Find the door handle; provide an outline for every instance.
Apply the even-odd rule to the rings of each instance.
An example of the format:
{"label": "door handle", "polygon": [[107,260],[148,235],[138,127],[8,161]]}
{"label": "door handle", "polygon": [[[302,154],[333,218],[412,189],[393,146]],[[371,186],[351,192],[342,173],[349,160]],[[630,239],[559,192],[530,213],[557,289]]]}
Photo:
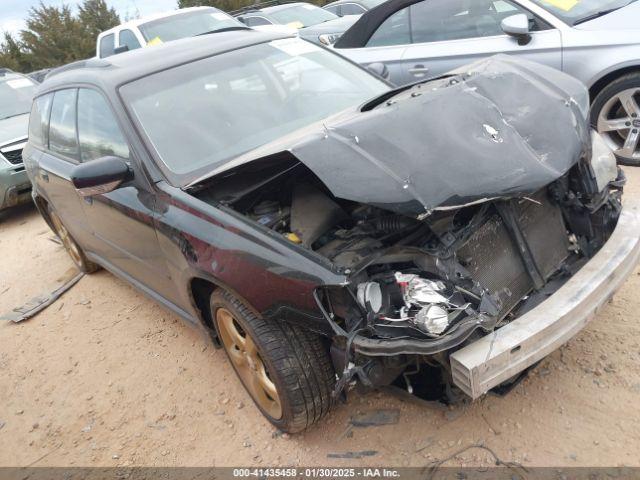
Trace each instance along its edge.
{"label": "door handle", "polygon": [[40,170],[40,176],[43,181],[48,182],[49,182],[49,176],[47,172],[43,170]]}
{"label": "door handle", "polygon": [[408,70],[411,74],[418,76],[423,76],[427,73],[429,72],[429,68],[421,64],[417,64]]}

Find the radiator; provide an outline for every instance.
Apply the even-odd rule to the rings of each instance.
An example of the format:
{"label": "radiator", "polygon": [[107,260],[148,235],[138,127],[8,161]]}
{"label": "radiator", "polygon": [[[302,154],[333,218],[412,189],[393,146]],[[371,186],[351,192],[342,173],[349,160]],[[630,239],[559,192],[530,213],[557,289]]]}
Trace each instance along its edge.
{"label": "radiator", "polygon": [[[502,302],[500,317],[504,317],[526,296],[533,290],[534,285],[525,267],[516,245],[499,215],[495,213],[472,235],[467,243],[457,252],[459,261],[470,271],[472,278],[489,291],[498,295]],[[541,192],[527,199],[514,200],[517,214],[517,222],[523,233],[538,267],[545,280],[558,270],[569,255],[569,240],[560,209],[549,201],[545,192]]]}

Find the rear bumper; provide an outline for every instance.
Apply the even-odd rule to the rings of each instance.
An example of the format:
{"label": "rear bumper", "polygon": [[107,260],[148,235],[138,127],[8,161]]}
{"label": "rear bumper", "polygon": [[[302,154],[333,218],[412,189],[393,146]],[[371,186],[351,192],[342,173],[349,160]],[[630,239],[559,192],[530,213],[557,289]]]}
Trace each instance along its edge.
{"label": "rear bumper", "polygon": [[454,384],[475,400],[494,387],[508,380],[548,355],[576,335],[597,313],[634,270],[640,259],[640,201],[625,201],[616,229],[605,245],[588,263],[544,303],[505,326],[452,354],[450,358]]}

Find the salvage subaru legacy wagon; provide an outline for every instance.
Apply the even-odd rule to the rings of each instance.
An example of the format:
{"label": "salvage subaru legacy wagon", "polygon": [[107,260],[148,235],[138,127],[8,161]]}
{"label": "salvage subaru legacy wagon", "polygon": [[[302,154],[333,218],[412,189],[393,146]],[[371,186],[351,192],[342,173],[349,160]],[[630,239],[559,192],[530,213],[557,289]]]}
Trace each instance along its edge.
{"label": "salvage subaru legacy wagon", "polygon": [[588,127],[589,97],[579,82],[549,67],[506,57],[494,57],[440,78],[396,89],[352,62],[305,40],[254,31],[233,31],[127,53],[104,60],[94,59],[53,72],[40,88],[33,105],[25,160],[36,204],[81,271],[92,272],[101,266],[124,278],[193,324],[201,325],[224,350],[247,391],[268,420],[284,431],[299,432],[325,416],[337,399],[353,387],[375,388],[393,384],[412,392],[450,401],[479,396],[514,383],[521,374],[580,331],[634,269],[639,256],[640,206],[631,200],[620,202],[625,179],[605,141]]}

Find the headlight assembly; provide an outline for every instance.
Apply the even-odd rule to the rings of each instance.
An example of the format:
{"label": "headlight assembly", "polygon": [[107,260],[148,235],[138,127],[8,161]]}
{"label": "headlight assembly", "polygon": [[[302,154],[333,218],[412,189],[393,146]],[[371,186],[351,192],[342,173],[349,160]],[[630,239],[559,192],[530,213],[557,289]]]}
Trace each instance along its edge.
{"label": "headlight assembly", "polygon": [[615,156],[600,134],[594,131],[592,134],[592,151],[591,166],[597,185],[598,191],[605,189],[609,183],[616,180],[618,175],[617,162]]}

